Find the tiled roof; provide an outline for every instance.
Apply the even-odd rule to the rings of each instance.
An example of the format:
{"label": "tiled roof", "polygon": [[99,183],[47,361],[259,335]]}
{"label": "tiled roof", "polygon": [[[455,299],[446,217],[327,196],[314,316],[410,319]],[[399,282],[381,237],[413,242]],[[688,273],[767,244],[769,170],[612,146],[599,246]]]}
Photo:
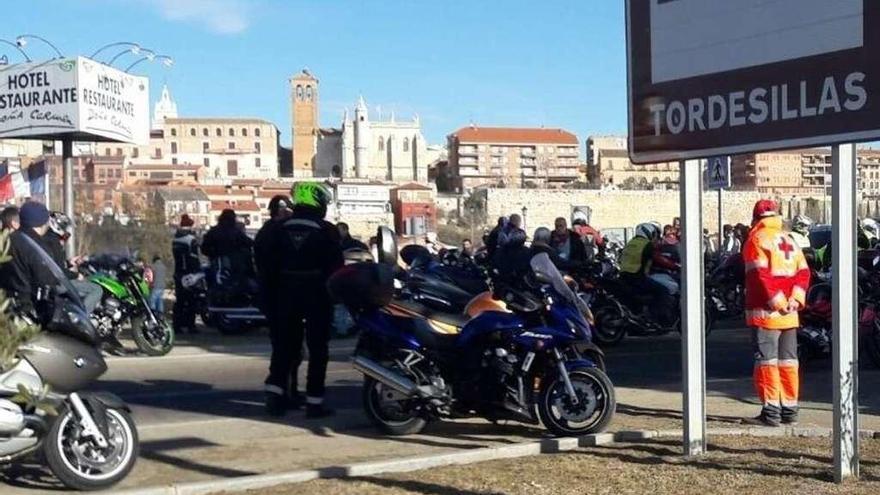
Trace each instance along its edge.
{"label": "tiled roof", "polygon": [[499,143],[536,144],[555,144],[578,145],[579,141],[575,134],[558,128],[513,128],[468,126],[455,131],[452,135],[457,137],[461,143]]}

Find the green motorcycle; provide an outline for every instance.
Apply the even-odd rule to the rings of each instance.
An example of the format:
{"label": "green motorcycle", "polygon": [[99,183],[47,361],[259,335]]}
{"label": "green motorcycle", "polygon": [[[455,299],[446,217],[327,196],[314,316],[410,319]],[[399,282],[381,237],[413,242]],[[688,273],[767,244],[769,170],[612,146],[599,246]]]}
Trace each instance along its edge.
{"label": "green motorcycle", "polygon": [[90,316],[103,341],[117,348],[121,348],[118,337],[126,329],[130,329],[134,340],[139,350],[145,354],[152,356],[166,355],[172,349],[174,342],[174,333],[171,325],[166,322],[163,315],[154,312],[148,302],[150,288],[144,277],[143,270],[126,258],[109,255],[103,255],[91,259],[85,265],[90,274],[89,280],[104,289],[101,302]]}

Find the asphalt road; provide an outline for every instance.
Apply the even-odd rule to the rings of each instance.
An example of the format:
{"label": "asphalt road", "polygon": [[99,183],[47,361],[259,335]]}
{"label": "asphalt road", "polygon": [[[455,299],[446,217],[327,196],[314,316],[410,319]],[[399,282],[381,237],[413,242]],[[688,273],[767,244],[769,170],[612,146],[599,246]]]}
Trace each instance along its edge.
{"label": "asphalt road", "polygon": [[[172,481],[187,481],[344,464],[352,462],[512,442],[543,435],[541,431],[515,424],[495,426],[479,421],[457,422],[433,426],[420,436],[390,439],[378,436],[361,412],[360,377],[349,365],[354,340],[333,340],[328,375],[328,404],[339,411],[333,420],[307,421],[301,413],[291,413],[278,421],[264,417],[262,383],[267,371],[269,347],[265,332],[230,339],[207,331],[199,335],[181,337],[173,353],[161,358],[137,357],[109,358],[110,370],[94,387],[116,393],[132,406],[142,441],[142,454],[138,466],[123,487],[162,485]],[[619,406],[613,429],[675,426],[680,417],[681,342],[677,334],[653,338],[630,338],[606,352],[608,373],[618,390]],[[713,331],[708,340],[707,357],[710,415],[730,419],[754,413],[750,380],[752,366],[748,332],[739,328]],[[815,410],[816,421],[824,421],[831,404],[830,362],[809,362],[802,389],[805,408]],[[28,465],[5,470],[0,480],[12,485],[2,493],[38,493],[58,486],[40,467]],[[873,392],[880,383],[880,372],[865,366],[860,375],[863,412],[880,415],[880,399]]]}

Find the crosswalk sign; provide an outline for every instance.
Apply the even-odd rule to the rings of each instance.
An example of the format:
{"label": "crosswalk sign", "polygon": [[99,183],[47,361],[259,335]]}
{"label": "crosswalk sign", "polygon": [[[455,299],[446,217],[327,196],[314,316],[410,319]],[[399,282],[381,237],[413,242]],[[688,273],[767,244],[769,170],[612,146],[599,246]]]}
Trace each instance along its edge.
{"label": "crosswalk sign", "polygon": [[705,174],[704,184],[707,189],[725,189],[731,187],[730,156],[716,156],[708,159]]}

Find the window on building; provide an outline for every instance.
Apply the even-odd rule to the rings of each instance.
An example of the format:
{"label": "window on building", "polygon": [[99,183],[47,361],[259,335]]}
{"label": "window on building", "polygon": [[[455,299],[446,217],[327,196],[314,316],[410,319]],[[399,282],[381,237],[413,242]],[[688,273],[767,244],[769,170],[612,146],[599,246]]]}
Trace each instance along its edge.
{"label": "window on building", "polygon": [[203,160],[203,164],[205,167],[209,167],[210,165],[210,159],[206,157]]}
{"label": "window on building", "polygon": [[123,155],[123,151],[122,148],[116,148],[116,156],[121,156]]}
{"label": "window on building", "polygon": [[194,128],[190,128],[190,136],[196,136],[196,129]]}
{"label": "window on building", "polygon": [[178,152],[178,146],[177,142],[171,142],[171,154],[177,154]]}
{"label": "window on building", "polygon": [[235,135],[235,130],[233,128],[229,128],[228,131],[228,136],[230,137],[234,137]]}
{"label": "window on building", "polygon": [[176,158],[172,158],[171,163],[172,161],[172,165],[177,165],[178,163],[178,159]]}
{"label": "window on building", "polygon": [[237,160],[228,160],[227,163],[227,175],[230,176],[237,176],[238,174],[238,165]]}
{"label": "window on building", "polygon": [[107,147],[106,149],[105,147],[105,156],[111,156],[111,148]]}
{"label": "window on building", "polygon": [[228,149],[233,150],[235,149],[235,142],[228,142]]}
{"label": "window on building", "polygon": [[311,102],[313,99],[313,90],[312,86],[307,86],[306,91],[306,97],[307,101]]}
{"label": "window on building", "polygon": [[409,138],[407,137],[405,137],[403,141],[403,150],[404,152],[409,151]]}
{"label": "window on building", "polygon": [[385,147],[384,137],[380,136],[378,138],[378,150],[380,151],[384,151]]}
{"label": "window on building", "polygon": [[162,158],[162,150],[160,147],[156,147],[158,148],[155,148],[155,158],[159,159]]}
{"label": "window on building", "polygon": [[172,137],[176,137],[177,136],[177,132],[176,128],[172,128],[171,131],[171,135]]}
{"label": "window on building", "polygon": [[261,159],[262,158],[258,157],[256,158],[255,159],[255,167],[257,168],[261,168]]}
{"label": "window on building", "polygon": [[202,130],[202,134],[204,137],[208,137],[209,135],[209,129],[207,128],[203,128]]}
{"label": "window on building", "polygon": [[254,135],[255,137],[259,137],[261,136],[261,132],[260,128],[255,128],[254,131]]}
{"label": "window on building", "polygon": [[303,89],[301,85],[297,85],[296,88],[296,97],[298,100],[302,100],[303,98]]}
{"label": "window on building", "polygon": [[99,171],[99,178],[106,178],[106,171],[104,168],[100,168]]}
{"label": "window on building", "polygon": [[216,127],[215,133],[217,137],[221,137],[222,135],[222,129],[218,127],[217,129]]}
{"label": "window on building", "polygon": [[203,142],[203,148],[202,146],[203,152],[207,152],[209,149],[210,143],[208,142]]}
{"label": "window on building", "polygon": [[262,151],[261,147],[261,143],[259,142],[255,142],[255,149],[257,153],[261,153]]}

